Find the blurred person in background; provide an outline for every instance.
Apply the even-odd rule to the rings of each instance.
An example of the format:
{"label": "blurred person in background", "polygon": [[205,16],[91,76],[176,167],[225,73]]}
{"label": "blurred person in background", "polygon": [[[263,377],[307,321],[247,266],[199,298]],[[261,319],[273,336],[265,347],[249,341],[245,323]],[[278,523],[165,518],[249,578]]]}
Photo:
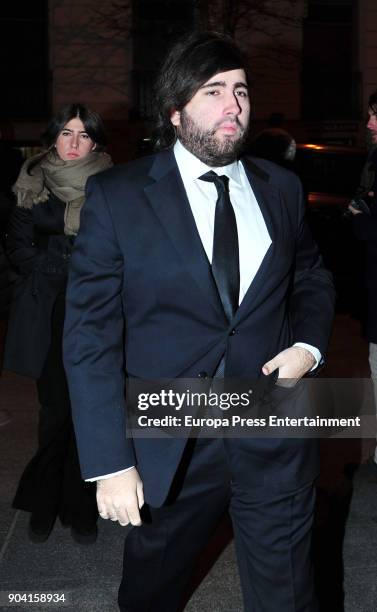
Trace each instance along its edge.
{"label": "blurred person in background", "polygon": [[5,368],[36,379],[40,407],[37,451],[25,469],[17,489],[13,506],[31,513],[29,524],[29,536],[32,541],[41,542],[47,539],[58,515],[64,526],[71,526],[72,537],[81,544],[94,542],[97,535],[97,513],[94,484],[82,482],[72,421],[69,395],[62,359],[62,335],[65,311],[65,295],[69,262],[75,238],[79,230],[81,209],[84,203],[85,186],[88,177],[112,166],[111,158],[104,151],[106,140],[102,120],[98,114],[79,104],[65,105],[51,120],[43,137],[46,151],[26,161],[13,188],[17,201],[8,224],[6,243],[9,259],[21,276],[15,288],[10,314],[4,359]]}
{"label": "blurred person in background", "polygon": [[[367,130],[370,148],[366,163],[362,172],[360,184],[355,197],[348,207],[353,216],[352,221],[355,234],[358,240],[363,241],[365,245],[365,259],[366,263],[365,274],[365,281],[367,296],[367,312],[365,332],[369,345],[369,362],[374,388],[376,411],[377,409],[377,89],[370,96],[369,100]],[[377,445],[372,459],[377,469]]]}
{"label": "blurred person in background", "polygon": [[248,153],[254,156],[269,160],[288,169],[293,169],[293,164],[296,153],[296,142],[290,133],[280,128],[269,128],[258,133],[251,143]]}

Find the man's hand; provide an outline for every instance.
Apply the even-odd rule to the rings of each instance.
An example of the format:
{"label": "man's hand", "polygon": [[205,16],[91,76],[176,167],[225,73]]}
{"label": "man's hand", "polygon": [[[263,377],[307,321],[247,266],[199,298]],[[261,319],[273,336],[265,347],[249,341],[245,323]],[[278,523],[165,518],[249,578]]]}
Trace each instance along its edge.
{"label": "man's hand", "polygon": [[[353,215],[362,214],[363,214],[363,211],[355,208],[350,204],[348,205],[348,209]],[[374,197],[374,191],[369,191],[368,194],[369,197]]]}
{"label": "man's hand", "polygon": [[139,510],[144,505],[143,485],[136,468],[133,468],[123,473],[110,478],[97,481],[97,503],[100,516],[105,519],[110,519],[114,521],[119,521],[120,525],[125,526],[130,523],[136,527],[142,524]]}
{"label": "man's hand", "polygon": [[359,210],[355,208],[350,204],[349,206],[348,204],[348,209],[353,215],[362,214],[362,211]]}
{"label": "man's hand", "polygon": [[306,374],[314,366],[316,361],[312,353],[305,348],[298,346],[293,346],[276,355],[273,359],[266,363],[262,368],[263,374],[268,375],[275,371],[279,367],[279,379],[290,379],[296,381]]}

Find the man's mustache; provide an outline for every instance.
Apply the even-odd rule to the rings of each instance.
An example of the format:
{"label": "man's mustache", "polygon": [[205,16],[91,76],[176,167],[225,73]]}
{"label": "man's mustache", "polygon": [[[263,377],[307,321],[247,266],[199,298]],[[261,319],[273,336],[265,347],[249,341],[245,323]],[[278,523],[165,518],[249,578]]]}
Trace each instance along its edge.
{"label": "man's mustache", "polygon": [[210,132],[213,134],[224,124],[235,124],[242,132],[245,131],[245,126],[242,125],[238,117],[236,116],[237,117],[223,119],[215,123],[213,130]]}

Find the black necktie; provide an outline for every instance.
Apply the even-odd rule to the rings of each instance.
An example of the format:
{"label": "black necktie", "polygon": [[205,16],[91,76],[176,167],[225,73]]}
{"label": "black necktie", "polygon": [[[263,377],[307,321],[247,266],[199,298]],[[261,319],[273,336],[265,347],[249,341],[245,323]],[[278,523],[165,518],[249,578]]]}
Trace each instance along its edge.
{"label": "black necktie", "polygon": [[210,171],[199,177],[202,180],[214,183],[217,191],[218,197],[216,205],[215,216],[212,261],[212,271],[223,306],[226,316],[230,322],[238,307],[240,278],[239,280],[239,256],[237,226],[235,215],[229,196],[229,179],[226,175],[219,176],[214,171]]}

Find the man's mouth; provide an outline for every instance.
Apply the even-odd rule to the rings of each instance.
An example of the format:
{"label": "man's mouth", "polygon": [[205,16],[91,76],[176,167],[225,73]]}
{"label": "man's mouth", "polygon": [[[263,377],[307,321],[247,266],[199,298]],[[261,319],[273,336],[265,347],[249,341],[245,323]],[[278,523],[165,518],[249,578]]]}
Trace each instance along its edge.
{"label": "man's mouth", "polygon": [[237,131],[237,127],[235,123],[226,123],[228,124],[224,124],[220,125],[218,129],[220,129],[226,132],[230,133],[234,133]]}
{"label": "man's mouth", "polygon": [[241,128],[241,125],[236,121],[228,121],[230,120],[221,122],[216,126],[214,131],[216,132],[220,131],[222,133],[226,135],[232,136],[239,132]]}
{"label": "man's mouth", "polygon": [[66,155],[68,155],[68,157],[76,158],[80,156],[79,155],[77,152],[70,152]]}

